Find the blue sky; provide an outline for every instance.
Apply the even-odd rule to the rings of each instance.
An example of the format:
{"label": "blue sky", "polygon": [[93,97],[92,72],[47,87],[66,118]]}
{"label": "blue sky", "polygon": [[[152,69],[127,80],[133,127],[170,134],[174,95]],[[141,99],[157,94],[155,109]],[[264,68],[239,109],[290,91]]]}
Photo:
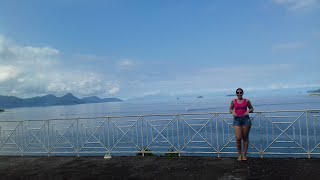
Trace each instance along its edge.
{"label": "blue sky", "polygon": [[60,96],[70,92],[79,97],[95,95],[102,97],[118,97],[124,99],[154,95],[167,95],[174,96],[198,94],[233,93],[237,87],[241,87],[248,91],[255,92],[270,90],[315,89],[320,88],[320,20],[320,0],[245,0],[239,1],[223,0],[219,1],[207,0],[199,1],[183,0],[154,0],[57,0],[53,1],[45,0],[0,0],[0,94],[22,97],[30,97],[49,94]]}

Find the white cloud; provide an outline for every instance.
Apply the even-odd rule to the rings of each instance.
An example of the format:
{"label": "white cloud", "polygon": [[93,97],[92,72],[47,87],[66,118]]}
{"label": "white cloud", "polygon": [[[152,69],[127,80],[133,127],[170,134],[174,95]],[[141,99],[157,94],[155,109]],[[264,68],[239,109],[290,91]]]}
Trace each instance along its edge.
{"label": "white cloud", "polygon": [[307,88],[318,87],[319,85],[320,84],[313,83],[309,84],[299,83],[300,84],[289,82],[285,82],[287,83],[281,82],[276,83],[268,84],[267,86],[257,87],[253,89],[256,90],[254,89],[259,90],[271,90],[286,89],[290,89],[303,88]]}
{"label": "white cloud", "polygon": [[290,50],[301,49],[305,47],[305,44],[301,42],[288,42],[286,43],[280,43],[273,46],[272,49],[274,51],[285,51]]}
{"label": "white cloud", "polygon": [[[96,55],[81,56],[90,61],[80,66],[80,62],[74,63],[62,61],[59,50],[53,48],[43,47],[21,46],[0,37],[0,95],[14,95],[20,97],[30,97],[48,94],[63,95],[70,92],[77,96],[87,96],[96,95],[101,97],[116,96],[128,97],[154,95],[160,94],[173,95],[198,93],[210,93],[232,91],[238,87],[243,87],[250,90],[259,89],[268,89],[294,87],[298,84],[304,83],[308,85],[302,76],[296,73],[300,69],[296,65],[286,64],[243,65],[227,67],[207,67],[202,69],[192,68],[187,70],[183,69],[169,69],[149,64],[144,64],[144,68],[139,71],[118,71],[109,64],[115,64],[111,62],[98,63]],[[293,43],[284,43],[275,45],[273,50],[295,49],[304,47],[303,43],[295,42]],[[118,68],[125,70],[131,69],[137,66],[135,62],[129,59],[124,59],[116,64]],[[311,77],[310,84],[312,84],[318,77],[308,75]],[[90,62],[92,71],[87,69]],[[299,81],[299,78],[304,80]]]}
{"label": "white cloud", "polygon": [[261,65],[235,66],[227,67],[216,67],[200,69],[195,69],[191,73],[190,71],[178,76],[174,76],[170,79],[167,80],[153,81],[154,78],[146,79],[138,81],[134,81],[129,88],[133,92],[137,92],[146,96],[159,94],[157,95],[183,94],[206,93],[213,93],[233,91],[240,86],[252,90],[257,89],[260,87],[267,89],[274,89],[273,84],[281,79],[287,79],[288,77],[292,78],[292,73],[295,74],[297,66],[289,64],[263,64]]}
{"label": "white cloud", "polygon": [[45,47],[19,46],[3,37],[4,36],[0,36],[0,64],[9,64],[13,66],[21,67],[25,67],[34,69],[36,67],[49,67],[55,64],[56,63],[56,59],[59,55],[59,51],[53,48]]}
{"label": "white cloud", "polygon": [[122,60],[118,62],[118,67],[121,69],[130,69],[134,67],[134,62],[132,60],[128,59],[122,59]]}
{"label": "white cloud", "polygon": [[69,70],[69,72],[64,71],[63,73],[59,74],[49,74],[50,78],[49,81],[51,82],[46,86],[47,92],[53,92],[62,93],[70,92],[84,96],[99,95],[105,96],[112,95],[116,94],[119,90],[118,82],[114,82],[105,80],[103,75],[98,74],[93,72],[84,72],[73,70]]}
{"label": "white cloud", "polygon": [[18,74],[18,70],[13,66],[0,65],[0,82],[6,81],[16,77]]}
{"label": "white cloud", "polygon": [[109,91],[108,89],[108,93],[114,95],[112,94],[117,94],[115,93],[119,92],[120,88],[118,87],[112,87]]}
{"label": "white cloud", "polygon": [[293,11],[297,11],[299,10],[311,8],[317,5],[319,5],[319,0],[273,0],[274,3],[285,7],[289,10]]}
{"label": "white cloud", "polygon": [[70,92],[78,96],[83,96],[96,95],[104,97],[115,94],[120,91],[119,82],[112,80],[108,80],[106,75],[104,75],[94,72],[77,69],[77,63],[70,66],[65,66],[60,56],[59,50],[47,47],[43,47],[21,46],[1,36],[0,37],[0,95],[12,95],[20,97],[30,97],[48,94],[63,95]]}

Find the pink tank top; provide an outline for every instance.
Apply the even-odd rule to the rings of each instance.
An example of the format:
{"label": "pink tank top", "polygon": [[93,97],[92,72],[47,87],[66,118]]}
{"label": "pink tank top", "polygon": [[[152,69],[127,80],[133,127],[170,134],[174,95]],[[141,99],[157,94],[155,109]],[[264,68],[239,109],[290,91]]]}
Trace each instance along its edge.
{"label": "pink tank top", "polygon": [[235,99],[234,104],[235,113],[236,113],[238,117],[243,117],[245,112],[247,111],[247,104],[246,99],[243,99],[243,102],[241,104],[237,102],[237,99]]}

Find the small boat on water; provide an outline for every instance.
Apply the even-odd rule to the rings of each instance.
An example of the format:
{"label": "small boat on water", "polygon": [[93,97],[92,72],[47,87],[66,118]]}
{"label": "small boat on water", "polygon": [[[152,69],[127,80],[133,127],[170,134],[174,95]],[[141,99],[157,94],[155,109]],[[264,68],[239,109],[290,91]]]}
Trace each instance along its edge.
{"label": "small boat on water", "polygon": [[0,112],[4,112],[5,110],[4,109],[0,109]]}

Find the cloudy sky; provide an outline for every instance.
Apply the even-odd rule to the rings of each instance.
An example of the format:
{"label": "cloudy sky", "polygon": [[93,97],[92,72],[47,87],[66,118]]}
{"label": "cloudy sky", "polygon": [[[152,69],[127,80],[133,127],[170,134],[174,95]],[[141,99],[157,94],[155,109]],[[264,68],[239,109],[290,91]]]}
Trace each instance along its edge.
{"label": "cloudy sky", "polygon": [[89,0],[0,0],[0,95],[6,95],[22,97],[31,97],[49,94],[60,96],[70,92],[79,97],[95,95],[102,97],[118,97],[124,99],[154,95],[183,95],[205,93],[232,92],[239,87],[252,91],[261,91],[281,89],[290,90],[294,88],[315,89],[320,88],[320,0],[247,0],[235,1],[223,0],[219,1],[205,0],[201,1],[189,0]]}

